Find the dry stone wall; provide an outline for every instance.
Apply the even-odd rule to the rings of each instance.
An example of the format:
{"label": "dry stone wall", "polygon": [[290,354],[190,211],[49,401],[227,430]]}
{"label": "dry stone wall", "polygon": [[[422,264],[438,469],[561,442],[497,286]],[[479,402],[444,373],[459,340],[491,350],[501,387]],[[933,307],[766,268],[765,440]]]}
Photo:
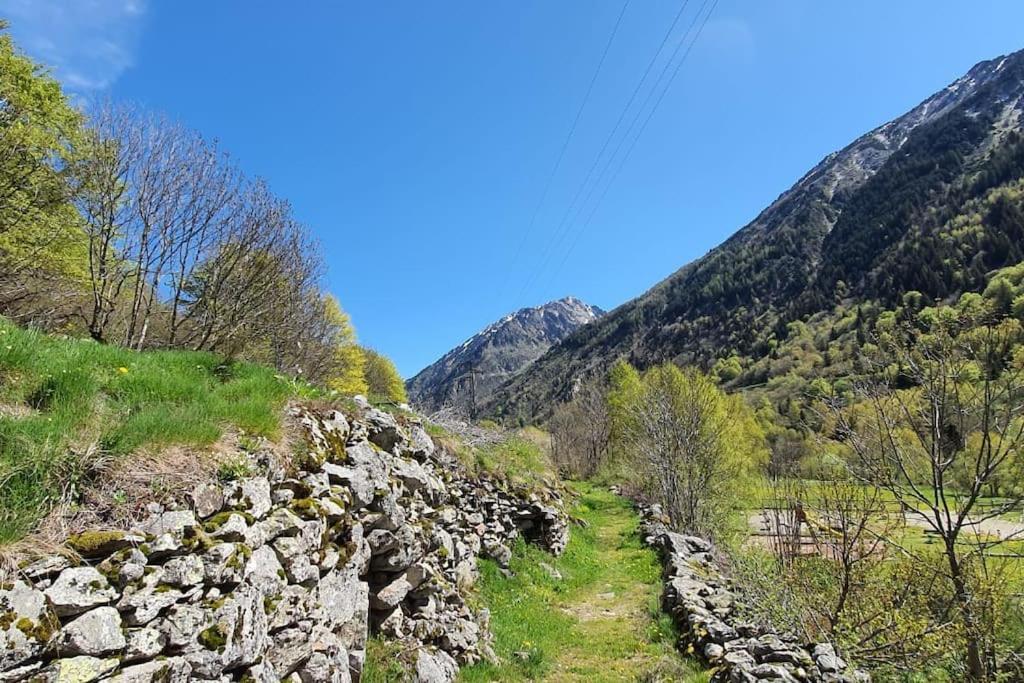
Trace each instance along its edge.
{"label": "dry stone wall", "polygon": [[742,595],[723,574],[716,563],[712,544],[705,539],[676,533],[669,529],[659,507],[640,505],[639,509],[642,519],[641,534],[645,542],[659,552],[662,561],[664,586],[662,598],[663,609],[671,615],[681,634],[681,647],[690,649],[714,669],[711,680],[717,683],[756,683],[760,681],[776,681],[782,683],[870,683],[870,675],[850,668],[829,643],[806,643],[791,635],[779,634],[767,626],[743,621],[739,607]]}
{"label": "dry stone wall", "polygon": [[360,680],[370,633],[401,642],[413,681],[452,681],[460,665],[491,657],[487,610],[475,612],[466,603],[466,591],[476,579],[478,555],[508,564],[511,543],[521,535],[555,553],[563,551],[568,537],[567,519],[556,490],[525,491],[492,479],[469,477],[450,454],[438,449],[418,421],[396,418],[363,402],[351,414],[296,408],[292,413],[307,443],[293,461],[285,464],[267,448],[252,455],[260,474],[225,483],[208,482],[192,492],[190,505],[175,509],[152,508],[149,518],[135,530],[87,532],[69,540],[81,559],[54,554],[30,563],[0,588],[0,681],[232,681],[348,682]]}

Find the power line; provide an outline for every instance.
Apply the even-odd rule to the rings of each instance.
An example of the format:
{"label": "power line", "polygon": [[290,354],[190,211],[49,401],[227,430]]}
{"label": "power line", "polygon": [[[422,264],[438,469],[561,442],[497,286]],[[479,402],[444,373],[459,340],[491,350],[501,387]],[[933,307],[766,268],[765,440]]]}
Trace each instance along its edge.
{"label": "power line", "polygon": [[[581,229],[577,231],[570,247],[561,260],[555,273],[562,269],[578,243],[581,236],[585,233],[598,209],[625,165],[637,143],[642,136],[648,124],[670,88],[673,82],[704,29],[710,17],[716,9],[719,0],[711,0],[711,6],[673,73],[669,81],[645,119],[639,130],[603,191],[594,205]],[[704,4],[698,14],[698,18],[709,0],[705,0]]]}
{"label": "power line", "polygon": [[588,86],[584,97],[577,111],[568,133],[561,147],[556,161],[548,177],[540,198],[536,206],[526,230],[523,234],[512,260],[507,269],[500,292],[503,293],[507,285],[512,270],[518,261],[527,242],[532,233],[536,221],[549,193],[584,110],[589,102],[594,86],[602,69],[621,24],[622,20],[631,0],[626,0],[619,13],[612,31],[605,45],[597,66]]}
{"label": "power line", "polygon": [[556,239],[545,250],[545,257],[540,268],[534,272],[526,281],[519,295],[520,300],[544,271],[547,267],[554,251],[554,242],[561,243],[563,228],[584,189],[589,183],[601,159],[618,130],[665,46],[683,15],[688,4],[689,0],[683,0],[672,22],[653,55],[610,132],[581,183],[561,220],[555,229]]}
{"label": "power line", "polygon": [[[628,140],[652,98],[658,92],[662,81],[673,65],[677,56],[689,37],[708,5],[709,0],[705,0],[673,50],[643,102],[637,110],[624,134],[620,138],[615,148],[608,157],[604,165],[583,201],[579,206],[574,217],[570,220],[562,237],[555,246],[556,250],[561,247],[562,241],[572,233],[572,226],[584,213],[587,206],[622,150],[624,143]],[[650,111],[654,111],[671,85],[676,73],[692,47],[692,41],[689,47],[673,72],[655,105]],[[639,138],[639,134],[633,141],[633,146]],[[699,36],[699,31],[694,37],[694,42]]]}

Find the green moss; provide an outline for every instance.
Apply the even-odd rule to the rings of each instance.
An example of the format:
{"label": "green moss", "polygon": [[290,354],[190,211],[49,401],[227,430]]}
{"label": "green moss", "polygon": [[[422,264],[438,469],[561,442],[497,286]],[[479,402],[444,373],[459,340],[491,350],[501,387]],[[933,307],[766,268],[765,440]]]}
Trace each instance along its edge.
{"label": "green moss", "polygon": [[280,596],[266,596],[263,603],[264,611],[267,615],[273,614],[282,599]]}
{"label": "green moss", "polygon": [[202,529],[197,527],[188,526],[184,529],[183,536],[183,543],[186,548],[195,553],[201,553],[207,551],[217,543]]}
{"label": "green moss", "polygon": [[86,531],[68,538],[67,543],[71,548],[84,557],[96,557],[110,551],[118,549],[125,543],[126,535],[123,531],[111,530],[101,530],[99,531]]}
{"label": "green moss", "polygon": [[243,517],[247,524],[253,524],[255,519],[252,515],[244,511],[232,510],[226,510],[218,513],[209,518],[202,526],[203,531],[207,533],[214,533],[230,520],[232,515],[238,515]]}
{"label": "green moss", "polygon": [[198,641],[205,649],[212,651],[223,652],[226,646],[227,640],[227,636],[219,623],[199,632]]}
{"label": "green moss", "polygon": [[300,498],[292,501],[289,506],[290,509],[303,519],[310,520],[316,519],[322,517],[323,513],[320,505],[315,499],[309,498]]}
{"label": "green moss", "polygon": [[251,548],[242,542],[235,545],[235,550],[226,562],[226,566],[232,569],[240,570],[244,569],[246,563],[252,554]]}
{"label": "green moss", "polygon": [[41,620],[37,623],[26,617],[22,617],[15,622],[15,627],[23,633],[28,638],[44,644],[49,642],[56,630],[60,628],[59,622],[53,614],[49,612],[45,612]]}

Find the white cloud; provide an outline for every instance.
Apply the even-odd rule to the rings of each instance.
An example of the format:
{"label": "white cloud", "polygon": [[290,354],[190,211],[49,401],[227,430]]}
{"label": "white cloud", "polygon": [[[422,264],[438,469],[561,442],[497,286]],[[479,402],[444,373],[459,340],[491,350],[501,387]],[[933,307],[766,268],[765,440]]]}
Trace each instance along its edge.
{"label": "white cloud", "polygon": [[141,34],[146,7],[146,0],[0,0],[0,16],[10,21],[12,34],[19,47],[33,58],[52,68],[55,74],[71,91],[84,94],[108,88],[132,65]]}

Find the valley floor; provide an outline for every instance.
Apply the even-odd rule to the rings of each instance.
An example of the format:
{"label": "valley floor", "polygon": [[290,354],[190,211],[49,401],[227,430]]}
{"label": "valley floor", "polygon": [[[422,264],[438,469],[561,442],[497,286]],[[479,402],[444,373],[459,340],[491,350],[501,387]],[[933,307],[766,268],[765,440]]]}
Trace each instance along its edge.
{"label": "valley floor", "polygon": [[697,662],[683,658],[675,650],[676,635],[669,619],[659,612],[660,567],[654,553],[642,545],[637,534],[638,520],[627,501],[600,487],[579,483],[571,485],[578,497],[571,513],[587,525],[573,527],[570,544],[562,557],[555,559],[532,547],[519,545],[511,564],[512,576],[504,576],[492,562],[484,562],[479,590],[480,606],[490,608],[499,664],[483,664],[463,669],[462,681],[665,681],[696,683],[708,681]]}

